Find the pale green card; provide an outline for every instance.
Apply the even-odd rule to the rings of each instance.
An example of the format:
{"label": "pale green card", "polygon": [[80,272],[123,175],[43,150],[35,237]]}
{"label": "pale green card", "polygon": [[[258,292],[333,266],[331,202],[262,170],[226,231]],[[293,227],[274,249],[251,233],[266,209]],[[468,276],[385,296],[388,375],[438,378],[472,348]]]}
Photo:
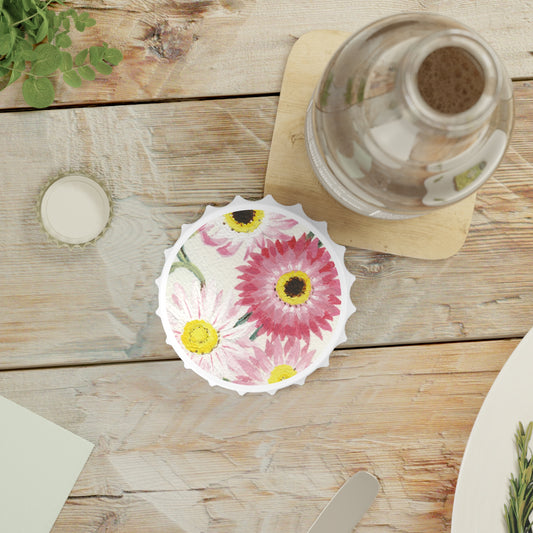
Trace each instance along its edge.
{"label": "pale green card", "polygon": [[93,444],[20,406],[0,396],[0,532],[19,533],[49,533],[93,448]]}

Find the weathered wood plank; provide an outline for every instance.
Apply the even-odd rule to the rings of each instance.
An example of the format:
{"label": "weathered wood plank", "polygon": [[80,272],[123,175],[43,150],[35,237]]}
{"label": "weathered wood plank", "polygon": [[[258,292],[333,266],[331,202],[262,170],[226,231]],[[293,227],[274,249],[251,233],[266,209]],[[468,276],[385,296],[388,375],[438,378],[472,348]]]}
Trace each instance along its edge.
{"label": "weathered wood plank", "polygon": [[[238,192],[248,197],[260,197],[276,106],[276,98],[263,98],[250,100],[118,107],[99,109],[49,111],[45,113],[16,113],[3,115],[11,141],[5,148],[0,166],[3,191],[0,200],[0,216],[2,231],[0,237],[0,317],[1,361],[2,366],[64,364],[77,361],[100,361],[172,354],[165,346],[159,319],[154,315],[157,297],[155,282],[163,266],[163,251],[176,240],[182,223],[193,221],[202,213],[206,203],[227,202]],[[115,216],[109,232],[92,248],[83,250],[60,249],[48,242],[38,224],[35,206],[39,191],[49,177],[70,169],[81,169],[97,176],[109,186],[115,200]],[[28,131],[33,141],[27,144]]]}
{"label": "weathered wood plank", "polygon": [[[278,99],[264,97],[243,99],[11,113],[3,114],[3,123],[10,136],[0,163],[1,189],[0,208],[0,368],[10,368],[175,357],[165,344],[162,328],[154,312],[157,305],[155,283],[163,264],[163,250],[175,242],[181,225],[196,220],[207,203],[223,205],[239,194],[251,199],[260,198]],[[531,266],[533,243],[533,149],[526,140],[533,129],[533,89],[528,82],[516,83],[517,120],[514,140],[500,169],[479,192],[471,231],[461,252],[448,260],[429,262],[353,249],[347,251],[347,267],[358,276],[351,295],[359,311],[348,321],[348,347],[523,336],[533,322],[533,273]],[[38,224],[34,206],[40,189],[49,177],[69,169],[84,169],[106,181],[115,198],[116,216],[108,233],[92,248],[80,250],[59,249],[47,242]]]}
{"label": "weathered wood plank", "polygon": [[330,367],[313,372],[303,387],[290,387],[274,395],[239,395],[210,385],[175,361],[0,372],[0,393],[97,444],[57,522],[53,533],[102,531],[128,533],[148,531],[198,533],[211,531],[237,533],[287,531],[293,533],[305,532],[341,484],[356,471],[366,469],[376,474],[383,487],[376,501],[357,529],[363,532],[445,533],[449,531],[455,486],[464,447],[478,411],[496,375],[517,344],[516,340],[469,342],[342,351],[332,358]]}
{"label": "weathered wood plank", "polygon": [[[431,11],[457,18],[482,34],[503,58],[512,77],[521,78],[533,76],[533,63],[529,38],[533,15],[527,3],[510,0],[472,2],[465,0],[456,0],[447,2],[410,0],[403,0],[393,3],[380,0],[371,3],[351,0],[311,0],[304,2],[282,2],[271,0],[198,0],[163,2],[156,0],[139,0],[135,2],[124,0],[76,0],[66,2],[67,6],[88,11],[97,21],[97,25],[81,34],[74,33],[74,51],[105,41],[124,50],[125,60],[110,77],[97,76],[97,82],[85,82],[80,89],[72,89],[61,82],[56,83],[57,91],[56,104],[83,104],[101,102],[126,102],[187,97],[255,94],[279,91],[285,60],[294,41],[309,30],[332,29],[354,32],[380,17],[406,11]],[[21,95],[20,81],[0,94],[0,109],[26,107]]]}

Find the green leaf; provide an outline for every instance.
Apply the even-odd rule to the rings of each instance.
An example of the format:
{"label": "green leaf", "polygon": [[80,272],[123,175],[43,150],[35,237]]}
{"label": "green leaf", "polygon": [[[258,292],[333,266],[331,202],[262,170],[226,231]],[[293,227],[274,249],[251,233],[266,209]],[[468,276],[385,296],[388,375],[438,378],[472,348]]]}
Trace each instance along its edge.
{"label": "green leaf", "polygon": [[48,31],[47,36],[47,41],[48,43],[52,43],[57,32],[54,28],[53,25],[53,21],[52,17],[49,17]]}
{"label": "green leaf", "polygon": [[35,35],[41,23],[39,19],[39,18],[34,15],[32,17],[24,23],[25,30]]}
{"label": "green leaf", "polygon": [[104,52],[104,60],[112,64],[113,65],[118,65],[123,59],[123,55],[121,51],[115,48],[106,48]]}
{"label": "green leaf", "polygon": [[61,63],[61,51],[55,46],[47,43],[43,43],[34,49],[37,54],[37,59],[32,64],[31,72],[37,76],[48,76],[57,70]]}
{"label": "green leaf", "polygon": [[18,37],[16,44],[17,53],[28,50],[33,50],[32,46],[28,41],[21,37]]}
{"label": "green leaf", "polygon": [[70,18],[66,17],[64,17],[62,21],[63,28],[67,31],[71,30],[70,29]]}
{"label": "green leaf", "polygon": [[112,67],[107,63],[103,61],[99,61],[97,62],[91,63],[94,68],[100,73],[104,75],[108,75],[112,73]]}
{"label": "green leaf", "polygon": [[48,10],[47,13],[49,16],[49,20],[50,24],[56,32],[59,29],[61,25],[61,20],[58,14],[51,10]]}
{"label": "green leaf", "polygon": [[75,25],[76,29],[80,32],[83,32],[85,29],[86,25],[82,22],[78,20],[75,20]]}
{"label": "green leaf", "polygon": [[72,45],[72,41],[67,32],[65,31],[66,32],[59,33],[56,37],[55,41],[56,45],[62,48],[67,48]]}
{"label": "green leaf", "polygon": [[10,25],[9,24],[4,18],[4,15],[1,10],[0,13],[0,35],[4,35],[4,34],[8,33]]}
{"label": "green leaf", "polygon": [[22,4],[25,11],[30,11],[31,7],[33,7],[33,2],[30,0],[22,0]]}
{"label": "green leaf", "polygon": [[72,70],[73,66],[73,61],[72,56],[68,52],[62,51],[61,54],[61,62],[60,67],[59,67],[62,72],[64,72]]}
{"label": "green leaf", "polygon": [[91,81],[95,79],[96,76],[94,71],[90,66],[86,65],[85,65],[78,68],[78,74],[85,80]]}
{"label": "green leaf", "polygon": [[82,82],[82,80],[80,76],[73,70],[69,70],[71,71],[64,72],[63,75],[63,79],[66,83],[72,87],[77,88],[81,86]]}
{"label": "green leaf", "polygon": [[29,50],[24,50],[20,52],[20,57],[26,61],[33,61],[37,59],[37,54],[34,50],[30,48]]}
{"label": "green leaf", "polygon": [[250,337],[250,340],[254,341],[257,337],[258,336],[260,331],[263,326],[264,325],[260,325],[252,334]]}
{"label": "green leaf", "polygon": [[106,50],[104,47],[91,46],[89,50],[90,63],[97,71],[104,75],[108,75],[112,73],[112,67],[107,63],[103,61]]}
{"label": "green leaf", "polygon": [[41,11],[40,9],[39,12],[41,15],[42,21],[40,25],[38,30],[35,35],[35,41],[38,43],[44,40],[48,33],[49,27],[48,19],[45,14],[44,16]]}
{"label": "green leaf", "polygon": [[90,61],[93,66],[94,66],[94,64],[103,60],[104,56],[104,47],[92,46],[89,49]]}
{"label": "green leaf", "polygon": [[0,37],[0,56],[4,56],[8,55],[11,51],[13,46],[13,40],[11,35],[9,34],[5,34],[1,36]]}
{"label": "green leaf", "polygon": [[96,20],[92,18],[88,18],[85,22],[86,27],[91,27],[95,25],[96,24]]}
{"label": "green leaf", "polygon": [[47,107],[53,103],[55,95],[54,88],[51,81],[47,78],[39,78],[29,77],[24,82],[22,88],[23,96],[27,104],[35,108],[41,109]]}
{"label": "green leaf", "polygon": [[21,75],[25,68],[25,62],[23,59],[19,58],[14,62],[13,66],[13,70],[11,71],[11,75],[9,80],[8,85],[10,85],[19,79]]}
{"label": "green leaf", "polygon": [[252,312],[247,312],[249,313],[245,313],[242,317],[240,317],[234,325],[233,327],[235,328],[246,322],[252,314]]}
{"label": "green leaf", "polygon": [[75,56],[74,62],[76,66],[81,66],[85,61],[88,55],[89,51],[88,49],[85,49],[81,51]]}

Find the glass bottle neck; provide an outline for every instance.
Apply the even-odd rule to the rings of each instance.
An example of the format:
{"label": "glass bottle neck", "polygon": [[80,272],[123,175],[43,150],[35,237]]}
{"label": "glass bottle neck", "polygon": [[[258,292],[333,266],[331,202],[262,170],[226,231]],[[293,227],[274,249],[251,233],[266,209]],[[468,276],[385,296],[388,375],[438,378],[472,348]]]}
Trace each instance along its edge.
{"label": "glass bottle neck", "polygon": [[[470,134],[484,125],[489,119],[498,102],[504,81],[504,76],[499,61],[490,47],[479,37],[463,30],[449,29],[431,34],[415,42],[405,55],[399,67],[398,83],[397,87],[405,105],[412,117],[418,124],[452,137],[458,137]],[[468,108],[459,112],[446,113],[431,106],[421,94],[419,74],[422,64],[433,52],[449,48],[458,49],[467,55],[476,66],[482,79],[482,89],[478,99]],[[465,74],[460,72],[461,68],[458,64],[455,68],[458,77]],[[443,94],[443,98],[452,98],[452,95]],[[460,83],[469,83],[463,78]]]}

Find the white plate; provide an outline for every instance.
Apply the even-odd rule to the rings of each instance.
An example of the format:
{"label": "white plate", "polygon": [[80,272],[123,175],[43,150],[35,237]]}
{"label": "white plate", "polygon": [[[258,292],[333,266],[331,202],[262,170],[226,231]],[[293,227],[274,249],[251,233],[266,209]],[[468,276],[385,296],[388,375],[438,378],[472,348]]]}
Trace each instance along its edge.
{"label": "white plate", "polygon": [[533,418],[533,328],[524,338],[507,361],[490,390],[478,415],[467,444],[459,475],[455,496],[452,519],[451,533],[507,533],[504,517],[504,505],[508,502],[510,473],[517,473],[517,457],[514,438],[518,424],[521,420],[525,427]]}

